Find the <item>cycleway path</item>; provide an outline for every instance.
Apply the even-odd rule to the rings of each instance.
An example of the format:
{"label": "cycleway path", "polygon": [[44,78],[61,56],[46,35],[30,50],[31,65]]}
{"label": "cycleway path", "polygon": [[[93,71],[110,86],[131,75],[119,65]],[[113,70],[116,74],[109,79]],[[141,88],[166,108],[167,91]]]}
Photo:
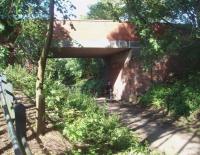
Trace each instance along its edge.
{"label": "cycleway path", "polygon": [[[121,121],[138,135],[142,142],[147,141],[149,144],[151,149],[167,155],[200,155],[200,123],[198,120],[195,122],[189,123],[186,125],[179,125],[180,121],[171,118],[165,115],[162,110],[154,110],[156,109],[142,107],[141,105],[112,101],[114,102],[108,102],[108,109],[110,113],[114,113],[120,116]],[[98,98],[97,100],[101,105],[105,103],[105,98]]]}

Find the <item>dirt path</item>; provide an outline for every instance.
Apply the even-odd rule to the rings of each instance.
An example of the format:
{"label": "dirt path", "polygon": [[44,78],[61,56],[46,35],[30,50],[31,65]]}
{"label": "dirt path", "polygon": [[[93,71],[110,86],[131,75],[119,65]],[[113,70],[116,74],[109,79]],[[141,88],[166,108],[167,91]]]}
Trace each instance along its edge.
{"label": "dirt path", "polygon": [[[66,154],[66,152],[70,150],[71,146],[67,140],[63,138],[62,134],[55,130],[50,120],[47,120],[46,125],[46,134],[42,136],[38,137],[36,137],[36,135],[34,131],[35,117],[35,113],[36,111],[35,106],[32,100],[25,95],[20,91],[15,91],[15,93],[18,103],[20,102],[24,104],[26,108],[27,122],[27,138],[29,146],[31,150],[34,155],[47,155],[51,154],[56,155],[62,155]],[[7,130],[7,126],[2,113],[1,108],[0,109],[0,155],[11,155],[15,154],[13,152],[12,145],[9,140]]]}
{"label": "dirt path", "polygon": [[[164,115],[160,110],[154,110],[150,108],[145,108],[138,105],[134,105],[126,104],[116,102],[112,102],[108,104],[110,113],[116,113],[119,115],[122,122],[136,133],[141,138],[141,142],[146,140],[150,143],[150,148],[156,150],[167,155],[177,155],[175,154],[184,155],[200,155],[200,122],[194,122],[190,124],[183,126],[177,124],[180,123],[176,120],[173,120]],[[103,104],[105,100],[103,99],[98,99],[99,103]]]}
{"label": "dirt path", "polygon": [[7,128],[6,121],[5,121],[3,113],[1,107],[0,109],[0,153],[1,155],[3,154],[10,155],[14,154],[13,149],[12,151],[12,146],[11,142],[8,137]]}

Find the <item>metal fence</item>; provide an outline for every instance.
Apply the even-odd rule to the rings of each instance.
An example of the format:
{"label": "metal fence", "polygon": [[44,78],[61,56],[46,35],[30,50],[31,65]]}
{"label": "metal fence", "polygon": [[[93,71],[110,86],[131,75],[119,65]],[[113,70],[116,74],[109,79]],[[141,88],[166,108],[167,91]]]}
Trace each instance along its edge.
{"label": "metal fence", "polygon": [[14,154],[17,155],[32,155],[32,154],[26,140],[26,109],[24,105],[22,104],[17,103],[13,94],[13,88],[12,84],[8,82],[6,76],[2,74],[0,74],[0,105],[3,111],[5,120],[6,120],[8,133],[13,146]]}

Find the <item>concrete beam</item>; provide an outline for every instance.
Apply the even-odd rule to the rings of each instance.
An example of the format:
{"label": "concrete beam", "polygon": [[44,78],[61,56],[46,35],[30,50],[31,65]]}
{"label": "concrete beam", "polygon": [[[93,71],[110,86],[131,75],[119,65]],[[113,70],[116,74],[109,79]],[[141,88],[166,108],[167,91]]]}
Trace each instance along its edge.
{"label": "concrete beam", "polygon": [[95,58],[99,57],[101,58],[113,55],[117,53],[123,52],[128,50],[128,48],[84,48],[86,47],[82,48],[83,47],[77,48],[69,47],[57,48],[53,47],[55,48],[51,48],[51,53],[52,53],[51,57],[54,58]]}

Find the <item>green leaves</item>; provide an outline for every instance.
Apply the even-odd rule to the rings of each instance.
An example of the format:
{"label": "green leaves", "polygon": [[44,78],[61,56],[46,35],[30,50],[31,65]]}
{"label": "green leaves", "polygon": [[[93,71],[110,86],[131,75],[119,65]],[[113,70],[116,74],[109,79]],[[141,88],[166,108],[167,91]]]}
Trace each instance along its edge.
{"label": "green leaves", "polygon": [[23,90],[25,94],[31,97],[33,97],[35,94],[35,85],[36,77],[31,74],[28,73],[26,69],[22,68],[20,65],[17,65],[13,66],[8,66],[4,71],[4,72],[7,76],[12,82],[15,88],[19,88]]}
{"label": "green leaves", "polygon": [[100,152],[104,154],[109,152],[109,149],[112,153],[112,150],[118,151],[129,148],[131,146],[132,140],[132,135],[127,128],[119,126],[119,120],[115,118],[117,117],[111,116],[105,116],[98,112],[94,113],[92,113],[84,115],[84,117],[79,117],[78,119],[74,120],[74,122],[69,124],[67,123],[65,129],[64,127],[63,133],[69,138],[76,143],[88,144],[88,147],[93,150],[97,153],[100,154]]}
{"label": "green leaves", "polygon": [[[127,128],[122,126],[119,121],[118,117],[108,114],[106,109],[99,107],[93,97],[89,95],[77,88],[71,89],[65,86],[61,81],[57,81],[53,80],[47,76],[45,84],[45,92],[48,114],[55,122],[55,126],[59,127],[59,128],[68,139],[76,145],[80,145],[84,147],[82,147],[72,150],[72,154],[111,154],[119,152],[127,154],[131,152],[144,153],[148,152],[147,146],[142,146],[137,138]],[[31,97],[35,96],[35,83],[36,79],[34,74],[26,72],[28,71],[17,64],[13,67],[9,66],[5,71],[5,73],[9,79],[13,82],[16,88],[20,87],[25,93]]]}
{"label": "green leaves", "polygon": [[155,60],[159,59],[161,56],[173,53],[178,53],[185,46],[189,44],[199,38],[200,20],[199,11],[200,13],[200,2],[196,0],[186,0],[182,1],[178,0],[140,0],[142,1],[134,0],[123,0],[127,7],[126,12],[130,15],[129,21],[133,23],[133,24],[137,26],[138,34],[141,40],[142,50],[141,54],[142,58],[141,60],[144,60],[145,66],[152,66]]}
{"label": "green leaves", "polygon": [[159,51],[161,47],[160,46],[158,40],[154,39],[155,38],[151,38],[150,37],[149,42],[152,46],[155,51]]}
{"label": "green leaves", "polygon": [[172,115],[179,116],[185,116],[187,117],[199,110],[200,106],[200,88],[198,84],[200,82],[199,79],[199,74],[197,73],[193,74],[191,74],[188,78],[180,80],[177,81],[171,84],[158,84],[151,87],[149,91],[143,96],[142,95],[141,102],[143,104],[150,104],[158,108],[164,108],[168,110]]}
{"label": "green leaves", "polygon": [[18,36],[15,42],[18,46],[18,49],[16,50],[22,50],[26,59],[31,59],[32,62],[36,62],[37,61],[41,50],[44,45],[44,42],[46,35],[45,35],[47,31],[47,23],[41,20],[26,20],[22,22],[21,23],[21,32]]}
{"label": "green leaves", "polygon": [[5,31],[5,26],[0,22],[0,34],[4,29]]}
{"label": "green leaves", "polygon": [[7,48],[2,46],[0,46],[0,69],[4,69],[7,65],[7,63],[9,52]]}
{"label": "green leaves", "polygon": [[108,20],[121,20],[121,18],[125,18],[125,14],[123,6],[124,6],[124,3],[122,1],[118,0],[109,1],[107,0],[102,0],[100,1],[95,4],[90,6],[90,10],[87,16],[88,19],[94,19],[101,20],[99,19]]}

